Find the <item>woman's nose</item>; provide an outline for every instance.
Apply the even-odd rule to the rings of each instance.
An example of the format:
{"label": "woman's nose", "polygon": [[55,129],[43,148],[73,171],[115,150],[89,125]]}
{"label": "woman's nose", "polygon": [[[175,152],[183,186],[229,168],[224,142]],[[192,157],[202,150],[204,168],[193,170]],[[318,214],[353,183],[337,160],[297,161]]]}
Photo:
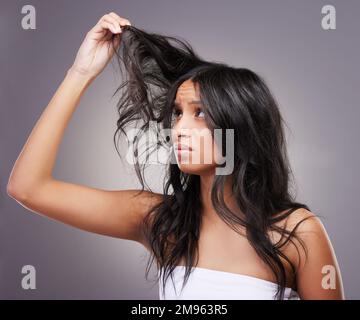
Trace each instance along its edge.
{"label": "woman's nose", "polygon": [[175,128],[176,137],[185,136],[191,136],[191,132],[193,129],[191,126],[191,121],[190,121],[185,118],[182,118],[176,123]]}
{"label": "woman's nose", "polygon": [[173,128],[173,140],[176,141],[181,141],[179,140],[187,141],[191,135],[192,130],[190,121],[185,117],[181,117],[176,123]]}
{"label": "woman's nose", "polygon": [[174,130],[176,133],[176,135],[183,133],[183,134],[190,129],[190,123],[189,119],[186,114],[184,114],[180,117],[182,118],[178,118],[174,126]]}

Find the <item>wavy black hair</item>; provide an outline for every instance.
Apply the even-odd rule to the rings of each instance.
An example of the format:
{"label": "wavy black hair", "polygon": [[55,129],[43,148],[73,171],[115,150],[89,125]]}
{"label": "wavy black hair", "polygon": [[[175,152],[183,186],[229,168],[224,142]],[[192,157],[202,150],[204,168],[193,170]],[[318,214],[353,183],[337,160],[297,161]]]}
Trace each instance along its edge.
{"label": "wavy black hair", "polygon": [[[218,214],[231,228],[238,232],[237,226],[245,226],[247,239],[259,256],[271,269],[275,275],[278,286],[274,299],[283,299],[286,285],[286,270],[282,258],[289,263],[295,277],[297,272],[295,266],[281,250],[288,242],[295,244],[294,238],[298,240],[306,254],[306,247],[296,233],[298,225],[310,216],[303,219],[290,231],[275,224],[301,207],[310,211],[309,206],[295,201],[291,188],[294,177],[288,160],[284,130],[285,122],[281,115],[276,101],[262,77],[247,68],[234,67],[218,61],[205,61],[198,55],[186,40],[174,36],[147,32],[134,26],[124,26],[121,34],[111,35],[113,41],[117,37],[121,37],[121,44],[115,51],[123,81],[113,95],[122,92],[117,104],[118,116],[117,129],[114,135],[114,142],[119,155],[116,137],[126,134],[125,127],[133,122],[139,131],[132,141],[136,173],[144,191],[146,182],[144,172],[147,162],[139,163],[139,137],[153,129],[159,134],[153,149],[168,148],[172,145],[171,136],[161,135],[162,129],[172,128],[173,103],[177,90],[183,81],[189,79],[198,84],[206,121],[209,129],[234,129],[234,169],[232,173],[232,190],[238,206],[245,218],[241,217],[227,207],[224,201],[224,186],[226,175],[215,175],[212,187],[211,196],[212,203]],[[164,200],[153,207],[148,213],[143,222],[143,233],[151,247],[151,257],[147,262],[146,277],[155,258],[158,267],[165,272],[158,273],[158,281],[162,276],[163,292],[166,281],[182,258],[185,259],[186,269],[183,287],[187,281],[192,268],[198,262],[198,244],[201,221],[202,204],[200,198],[200,175],[182,173],[177,164],[169,161],[166,166],[166,174],[163,186]],[[272,243],[268,231],[277,232],[282,236],[277,243]]]}

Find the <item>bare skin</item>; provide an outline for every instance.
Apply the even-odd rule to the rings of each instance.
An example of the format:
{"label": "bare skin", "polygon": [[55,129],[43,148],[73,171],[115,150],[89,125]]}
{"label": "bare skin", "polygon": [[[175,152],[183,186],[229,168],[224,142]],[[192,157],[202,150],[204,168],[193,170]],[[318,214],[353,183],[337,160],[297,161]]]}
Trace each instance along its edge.
{"label": "bare skin", "polygon": [[57,180],[53,178],[52,173],[59,146],[68,123],[76,108],[81,97],[90,84],[105,67],[115,52],[104,42],[100,42],[101,37],[106,33],[121,33],[120,27],[131,23],[126,19],[112,13],[103,16],[87,34],[80,47],[74,62],[67,72],[64,79],[34,127],[14,165],[8,182],[7,193],[21,204],[30,210],[48,217],[87,231],[120,238],[143,242],[139,230],[139,222],[143,217],[144,210],[151,204],[161,200],[162,196],[145,192],[139,197],[133,197],[139,190],[103,190]]}
{"label": "bare skin", "polygon": [[[201,113],[201,105],[194,106],[190,101],[199,100],[198,89],[191,80],[187,80],[179,87],[175,101],[181,105],[181,111],[177,113],[177,117],[173,129],[173,141],[184,141],[194,149],[188,156],[190,160],[185,163],[179,163],[180,169],[186,172],[199,174],[201,183],[201,197],[204,207],[202,225],[199,243],[199,260],[197,266],[205,268],[243,274],[274,282],[276,279],[270,268],[261,260],[245,236],[246,231],[240,228],[240,234],[233,230],[219,217],[211,203],[210,191],[215,169],[216,149],[211,149],[212,141],[206,134],[200,144],[199,139],[191,139],[186,133],[192,129],[201,130],[207,127]],[[291,261],[297,268],[297,277],[293,278],[290,265],[282,258],[287,274],[287,286],[297,290],[301,299],[344,299],[344,295],[340,271],[332,245],[324,227],[320,220],[310,211],[303,209],[297,209],[285,221],[281,221],[276,224],[285,228],[290,231],[302,220],[307,217],[312,217],[298,226],[297,233],[304,242],[309,251],[307,260],[305,260],[305,254],[299,243],[295,241],[300,253],[299,258],[295,245],[290,243],[283,248],[282,252],[289,257]],[[336,289],[324,289],[321,285],[324,275],[321,271],[325,265],[335,266],[336,274]],[[229,177],[225,186],[224,193],[225,203],[241,217],[242,213],[237,207],[234,197],[231,193],[231,181]],[[211,164],[199,164],[194,160],[196,151],[200,153],[203,160],[205,150],[214,150],[211,158],[215,161]],[[280,234],[268,232],[274,244],[280,239]]]}
{"label": "bare skin", "polygon": [[[113,12],[103,16],[87,34],[72,65],[67,72],[65,77],[34,127],[15,163],[8,182],[7,194],[29,210],[86,231],[138,242],[150,251],[150,245],[141,237],[140,224],[151,206],[162,201],[163,195],[145,191],[138,196],[134,197],[138,190],[104,190],[58,180],[53,178],[52,173],[59,147],[65,130],[84,92],[107,65],[114,53],[106,44],[99,41],[103,33],[121,33],[120,27],[131,22]],[[203,156],[203,150],[207,150],[212,141],[209,135],[205,135],[201,143],[197,144],[191,140],[193,151],[189,154],[190,163],[182,164],[180,159],[179,166],[181,170],[199,175],[201,179],[201,198],[204,204],[203,219],[199,247],[199,267],[248,275],[274,282],[275,278],[271,271],[259,258],[245,236],[245,232],[238,234],[222,221],[213,208],[210,197],[210,188],[214,173],[217,150],[214,151],[211,163],[195,163],[191,161],[196,152]],[[302,224],[297,231],[308,247],[309,255],[306,261],[302,249],[299,260],[294,245],[285,246],[284,251],[298,267],[296,279],[289,278],[287,286],[296,288],[301,299],[344,299],[341,275],[333,248],[323,225],[310,211],[299,209],[288,218],[286,227],[290,230],[301,220],[309,215],[313,217]],[[189,103],[200,98],[197,89],[189,79],[181,85],[177,93],[176,99],[182,111],[173,128],[173,141],[190,142],[191,135],[182,134],[183,129],[206,129],[206,125],[200,114],[201,105]],[[321,282],[323,276],[321,270],[324,265],[333,265],[336,270],[336,289],[322,289]],[[237,208],[233,196],[230,192],[230,179],[225,189],[225,200],[229,207],[241,214]],[[279,238],[277,234],[270,234],[275,243]],[[290,267],[285,263],[289,276]]]}

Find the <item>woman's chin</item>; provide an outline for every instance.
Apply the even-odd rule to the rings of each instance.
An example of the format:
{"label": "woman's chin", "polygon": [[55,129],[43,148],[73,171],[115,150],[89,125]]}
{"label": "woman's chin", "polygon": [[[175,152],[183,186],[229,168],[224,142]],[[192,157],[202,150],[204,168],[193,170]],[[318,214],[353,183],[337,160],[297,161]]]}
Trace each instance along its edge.
{"label": "woman's chin", "polygon": [[201,164],[183,163],[179,163],[178,161],[178,166],[181,171],[188,174],[193,174],[200,175],[215,170],[215,167],[217,167],[213,164]]}

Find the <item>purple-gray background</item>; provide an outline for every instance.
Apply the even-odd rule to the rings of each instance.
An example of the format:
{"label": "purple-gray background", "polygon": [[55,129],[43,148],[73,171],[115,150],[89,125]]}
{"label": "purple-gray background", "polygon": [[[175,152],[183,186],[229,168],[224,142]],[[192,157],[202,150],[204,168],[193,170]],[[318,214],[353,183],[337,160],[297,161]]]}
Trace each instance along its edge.
{"label": "purple-gray background", "polygon": [[[205,0],[189,1],[150,0],[97,1],[93,0],[21,1],[1,0],[0,5],[0,187],[0,299],[33,299],[83,299],[158,299],[158,286],[146,281],[144,275],[148,254],[142,246],[134,242],[88,233],[44,217],[27,210],[6,194],[6,186],[11,168],[33,127],[71,65],[85,34],[103,14],[113,11],[130,20],[133,25],[151,31],[177,36],[188,40],[200,55],[210,60],[223,61],[233,65],[250,68],[264,77],[280,104],[281,111],[291,130],[287,130],[288,145],[291,163],[295,174],[298,200],[307,203],[312,211],[325,217],[323,221],[334,246],[342,272],[346,298],[360,299],[359,227],[360,223],[359,186],[359,110],[360,4],[358,0],[337,1],[259,0]],[[67,181],[107,189],[126,189],[139,187],[132,168],[123,166],[116,153],[112,140],[116,122],[116,100],[110,98],[119,83],[119,75],[110,63],[105,70],[87,90],[67,129],[59,151],[54,172],[55,177]],[[327,4],[335,5],[337,12],[337,30],[324,31],[321,27],[321,7]],[[31,3],[37,10],[37,30],[23,30],[21,26],[21,7]],[[25,290],[21,289],[21,267],[28,264],[35,266],[37,290]],[[150,184],[157,192],[162,191],[158,180],[153,179]],[[161,173],[159,166],[150,177]],[[150,276],[156,273],[153,267]]]}

